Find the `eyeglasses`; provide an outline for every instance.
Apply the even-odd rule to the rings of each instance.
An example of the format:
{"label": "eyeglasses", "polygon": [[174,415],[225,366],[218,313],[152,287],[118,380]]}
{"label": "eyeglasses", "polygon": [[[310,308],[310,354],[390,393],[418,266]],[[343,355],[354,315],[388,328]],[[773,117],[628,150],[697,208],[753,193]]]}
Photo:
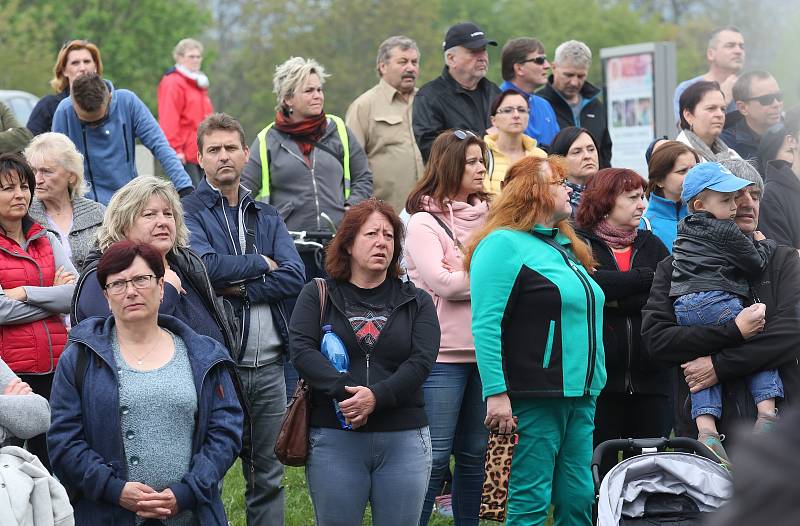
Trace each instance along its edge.
{"label": "eyeglasses", "polygon": [[542,55],[536,57],[524,60],[520,62],[521,64],[529,62],[532,62],[538,65],[543,65],[547,62],[547,58],[546,55]]}
{"label": "eyeglasses", "polygon": [[568,179],[566,178],[562,178],[554,181],[550,181],[549,185],[550,184],[554,185],[558,185],[566,187]]}
{"label": "eyeglasses", "polygon": [[496,111],[497,114],[511,114],[515,112],[521,114],[525,114],[529,112],[528,107],[518,106],[516,107],[510,107],[498,108]]}
{"label": "eyeglasses", "polygon": [[152,274],[148,274],[144,275],[139,275],[127,280],[119,280],[106,284],[105,289],[108,293],[116,295],[122,294],[127,291],[128,283],[132,283],[135,289],[146,289],[152,287],[152,281],[156,276]]}
{"label": "eyeglasses", "polygon": [[783,99],[783,95],[780,91],[775,93],[767,94],[756,97],[752,97],[744,100],[747,102],[755,100],[759,102],[762,106],[766,106],[770,105],[775,101],[781,102]]}
{"label": "eyeglasses", "polygon": [[455,129],[453,133],[456,138],[460,140],[465,140],[469,137],[471,136],[472,137],[477,138],[477,134],[476,136],[472,131],[466,130]]}

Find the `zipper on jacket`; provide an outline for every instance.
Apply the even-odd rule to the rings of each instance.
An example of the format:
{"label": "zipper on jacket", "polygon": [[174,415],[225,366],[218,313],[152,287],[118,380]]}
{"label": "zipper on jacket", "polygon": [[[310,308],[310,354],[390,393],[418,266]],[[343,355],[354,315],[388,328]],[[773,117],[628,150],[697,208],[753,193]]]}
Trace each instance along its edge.
{"label": "zipper on jacket", "polygon": [[128,146],[127,133],[127,128],[125,123],[123,123],[123,134],[124,144],[126,156],[126,163],[130,163],[130,155]]}
{"label": "zipper on jacket", "polygon": [[[634,394],[635,392],[632,380],[631,367],[632,363],[633,341],[633,334],[632,321],[630,316],[625,315],[626,327],[626,341],[627,345],[626,354],[625,385],[625,392],[628,394]],[[618,272],[621,271],[615,257],[612,249],[606,246],[607,249],[611,252],[612,260]],[[635,257],[638,251],[638,248],[634,247],[631,257],[630,265],[631,271],[633,268]]]}
{"label": "zipper on jacket", "polygon": [[85,125],[81,125],[82,132],[84,151],[84,155],[86,160],[86,164],[88,169],[89,182],[94,196],[93,200],[97,201],[98,199],[96,187],[95,188],[92,169],[92,165],[89,153],[87,137],[86,129]]}
{"label": "zipper on jacket", "polygon": [[319,200],[317,184],[315,177],[316,150],[312,150],[311,157],[312,166],[309,169],[308,163],[294,152],[284,146],[284,149],[291,155],[300,161],[310,172],[314,196],[316,215],[316,219],[317,230],[321,232],[322,228],[320,218],[321,211],[320,210]]}

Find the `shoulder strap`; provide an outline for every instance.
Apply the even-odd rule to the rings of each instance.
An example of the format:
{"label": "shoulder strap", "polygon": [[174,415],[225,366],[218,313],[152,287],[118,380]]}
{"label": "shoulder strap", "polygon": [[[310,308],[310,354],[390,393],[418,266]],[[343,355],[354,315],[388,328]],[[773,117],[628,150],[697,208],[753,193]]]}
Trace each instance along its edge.
{"label": "shoulder strap", "polygon": [[275,125],[274,121],[265,127],[257,136],[259,143],[259,157],[261,164],[262,178],[260,195],[257,197],[268,200],[270,193],[270,185],[269,162],[267,143],[267,135],[270,129]]}
{"label": "shoulder strap", "polygon": [[429,212],[425,212],[428,213],[435,220],[450,238],[450,239],[455,241],[455,238],[453,233],[446,223],[434,214],[433,214]]}
{"label": "shoulder strap", "polygon": [[323,278],[314,278],[315,283],[317,287],[319,296],[320,312],[320,327],[324,322],[324,316],[327,305],[327,281]]}

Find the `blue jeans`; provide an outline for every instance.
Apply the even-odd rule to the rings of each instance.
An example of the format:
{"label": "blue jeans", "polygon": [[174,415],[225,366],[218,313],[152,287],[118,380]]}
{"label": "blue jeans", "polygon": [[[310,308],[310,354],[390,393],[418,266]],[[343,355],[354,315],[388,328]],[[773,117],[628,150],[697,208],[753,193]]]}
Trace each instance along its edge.
{"label": "blue jeans", "polygon": [[[742,300],[736,295],[721,291],[708,291],[688,294],[678,297],[674,303],[675,314],[679,325],[685,326],[708,325],[723,325],[732,320],[740,313],[743,308]],[[765,400],[784,396],[783,385],[776,369],[755,373],[746,377],[747,384],[756,404]],[[691,415],[693,420],[704,414],[709,414],[720,420],[722,413],[722,387],[718,384],[691,395],[692,405]]]}
{"label": "blue jeans", "polygon": [[254,368],[244,367],[238,368],[243,386],[243,390],[250,403],[250,422],[245,424],[241,456],[244,478],[246,482],[245,497],[247,508],[247,525],[284,524],[284,492],[282,484],[284,468],[275,455],[274,448],[286,404],[286,388],[284,380],[283,362],[278,362]]}
{"label": "blue jeans", "polygon": [[[306,466],[306,476],[317,526],[350,526],[362,524],[367,502],[371,505],[373,526],[407,526],[416,524],[419,518],[431,468],[431,446],[429,428],[425,426],[417,429],[387,432],[362,432],[328,428],[311,427],[309,441],[309,454]],[[272,521],[264,524],[280,524]]]}
{"label": "blue jeans", "polygon": [[429,421],[433,455],[431,475],[419,525],[427,526],[435,498],[441,489],[444,476],[449,469],[451,452],[455,457],[455,464],[452,487],[452,506],[456,525],[477,525],[484,475],[484,466],[488,432],[484,424],[486,413],[486,405],[482,397],[482,385],[476,363],[435,363],[429,376],[424,385],[425,410]]}

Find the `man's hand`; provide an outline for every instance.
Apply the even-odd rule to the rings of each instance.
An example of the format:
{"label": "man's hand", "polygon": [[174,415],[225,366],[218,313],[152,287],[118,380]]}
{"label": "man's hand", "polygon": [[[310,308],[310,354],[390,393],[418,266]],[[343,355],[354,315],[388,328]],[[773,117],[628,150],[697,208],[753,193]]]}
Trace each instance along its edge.
{"label": "man's hand", "polygon": [[9,382],[4,389],[2,395],[28,395],[34,393],[29,385],[18,378],[12,378]]}
{"label": "man's hand", "polygon": [[695,393],[701,390],[706,389],[715,385],[719,382],[714,369],[710,356],[706,356],[697,358],[681,365],[687,383],[691,393]]}
{"label": "man's hand", "polygon": [[766,305],[762,303],[755,303],[741,311],[735,318],[735,322],[744,339],[748,339],[763,331],[765,324]]}
{"label": "man's hand", "polygon": [[753,232],[753,240],[757,241],[761,241],[766,240],[766,238],[763,233],[757,230]]}
{"label": "man's hand", "polygon": [[262,255],[269,267],[269,271],[271,272],[277,269],[280,266],[275,261],[268,257],[264,255]]}

